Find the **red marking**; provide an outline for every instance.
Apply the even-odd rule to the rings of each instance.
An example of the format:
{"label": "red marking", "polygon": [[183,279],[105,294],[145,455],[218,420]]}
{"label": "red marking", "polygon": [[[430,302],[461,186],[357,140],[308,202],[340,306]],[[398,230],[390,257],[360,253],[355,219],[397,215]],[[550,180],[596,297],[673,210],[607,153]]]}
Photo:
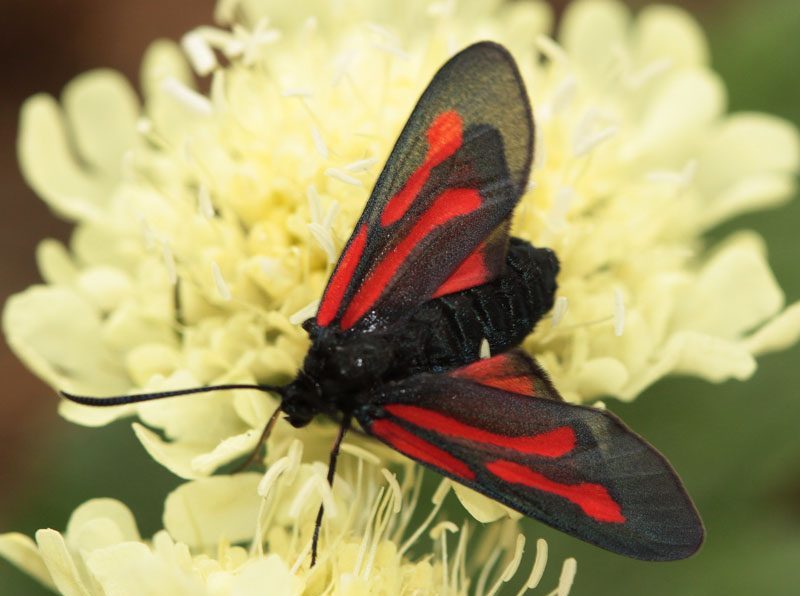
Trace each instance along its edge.
{"label": "red marking", "polygon": [[428,409],[410,405],[393,404],[384,407],[389,413],[421,428],[432,430],[444,435],[511,449],[519,453],[550,457],[561,457],[574,449],[576,440],[575,432],[569,427],[563,426],[534,436],[508,436],[496,434],[458,421],[450,417]]}
{"label": "red marking", "polygon": [[356,233],[346,251],[342,256],[336,269],[331,278],[322,300],[316,319],[318,325],[325,326],[332,321],[338,310],[343,297],[360,260],[366,244],[367,230],[366,225],[362,225]]}
{"label": "red marking", "polygon": [[623,523],[627,519],[622,515],[620,505],[612,499],[606,488],[599,484],[589,483],[580,483],[572,485],[559,483],[546,478],[545,476],[517,463],[505,460],[497,460],[486,464],[487,468],[490,472],[503,480],[560,496],[579,506],[588,516],[598,522]]}
{"label": "red marking", "polygon": [[491,277],[491,273],[486,264],[483,252],[485,248],[485,243],[482,243],[478,248],[469,255],[433,294],[433,298],[452,293],[486,283]]}
{"label": "red marking", "polygon": [[387,227],[402,218],[412,204],[427,181],[433,168],[441,163],[451,156],[461,147],[463,140],[463,122],[461,117],[454,109],[442,113],[434,121],[427,130],[428,149],[424,162],[418,169],[411,174],[402,189],[389,200],[381,215],[381,225]]}
{"label": "red marking", "polygon": [[481,196],[477,190],[457,188],[447,190],[441,193],[413,226],[404,239],[385,255],[363,283],[348,306],[341,321],[340,325],[343,330],[349,329],[373,306],[413,249],[430,233],[452,219],[475,211],[481,204]]}
{"label": "red marking", "polygon": [[379,419],[372,423],[369,429],[371,433],[384,440],[397,450],[413,458],[430,464],[458,477],[468,480],[475,480],[475,474],[466,464],[443,450],[420,438],[396,424],[386,419]]}
{"label": "red marking", "polygon": [[535,396],[536,392],[531,371],[526,368],[524,370],[507,355],[501,355],[490,358],[483,359],[450,373],[453,377],[467,379],[482,385],[491,387],[514,393],[531,397]]}

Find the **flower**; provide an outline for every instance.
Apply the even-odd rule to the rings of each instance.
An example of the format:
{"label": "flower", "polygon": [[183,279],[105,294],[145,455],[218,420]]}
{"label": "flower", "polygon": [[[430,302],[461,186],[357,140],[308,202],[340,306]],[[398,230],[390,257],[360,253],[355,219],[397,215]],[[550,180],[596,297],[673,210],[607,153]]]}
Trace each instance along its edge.
{"label": "flower", "polygon": [[[143,542],[131,511],[114,499],[95,499],[81,505],[72,515],[64,534],[48,528],[36,532],[36,541],[19,534],[0,535],[0,554],[30,573],[43,584],[62,593],[94,596],[138,594],[180,596],[244,596],[262,593],[268,585],[270,595],[321,594],[347,595],[370,594],[491,594],[519,574],[525,540],[512,525],[496,526],[490,540],[497,548],[473,586],[467,560],[467,527],[446,522],[430,527],[448,491],[449,482],[443,480],[433,499],[433,509],[420,526],[410,526],[420,495],[418,474],[406,465],[406,481],[401,482],[371,454],[345,443],[343,461],[332,492],[327,483],[323,465],[301,463],[302,443],[295,440],[288,454],[276,461],[264,477],[252,473],[201,479],[184,484],[166,498],[163,530]],[[306,565],[314,519],[320,501],[326,506],[319,563],[312,569]],[[540,539],[528,577],[518,577],[529,589],[539,585],[547,558],[546,542]],[[408,554],[418,542],[425,541],[426,532],[436,547],[432,555],[413,561]],[[575,569],[574,559],[565,560],[558,592],[566,595]]]}
{"label": "flower", "polygon": [[[794,343],[800,333],[800,306],[784,309],[783,295],[768,267],[763,243],[753,232],[740,232],[707,251],[702,235],[719,222],[745,211],[778,205],[791,196],[799,158],[797,131],[784,121],[761,114],[724,114],[724,87],[708,65],[707,49],[700,28],[683,10],[662,6],[646,8],[634,19],[619,2],[592,0],[575,3],[566,14],[557,41],[548,36],[552,15],[543,3],[409,2],[394,8],[353,1],[345,3],[308,2],[301,7],[268,1],[223,1],[216,15],[233,30],[204,27],[186,34],[182,50],[167,41],[155,42],[146,55],[142,71],[143,105],[125,81],[110,71],[88,72],[66,87],[62,108],[47,95],[29,99],[22,112],[20,159],[27,178],[51,208],[77,225],[70,248],[48,239],[39,247],[38,260],[45,282],[10,299],[3,316],[9,342],[25,363],[55,387],[98,395],[236,381],[274,383],[290,380],[304,356],[308,341],[298,322],[312,313],[331,268],[414,101],[436,68],[454,51],[477,39],[494,38],[512,49],[529,84],[538,131],[533,181],[515,217],[514,234],[555,249],[562,262],[556,311],[525,341],[569,401],[590,401],[606,395],[630,400],[666,373],[692,374],[714,381],[751,376],[757,354]],[[245,392],[108,409],[59,404],[64,417],[85,425],[99,425],[134,413],[166,438],[136,423],[135,432],[151,455],[184,479],[201,477],[250,450],[274,404],[268,396]],[[212,78],[208,96],[196,91],[189,65]],[[332,435],[315,431],[302,434],[321,446],[314,454],[326,452]],[[276,441],[298,434],[279,424]]]}
{"label": "flower", "polygon": [[[681,9],[652,5],[635,16],[613,0],[581,0],[570,7],[557,34],[551,34],[552,14],[545,3],[411,0],[402,3],[251,0],[219,0],[216,17],[225,28],[202,27],[185,35],[181,45],[159,40],[147,51],[142,69],[142,102],[119,75],[105,70],[86,73],[67,86],[61,105],[48,96],[35,96],[23,106],[19,151],[25,177],[51,208],[76,225],[69,247],[48,239],[39,246],[38,261],[45,282],[9,299],[2,320],[10,345],[32,369],[54,387],[95,395],[162,390],[228,382],[281,383],[293,378],[309,343],[298,323],[314,312],[328,275],[413,104],[432,74],[454,51],[483,38],[504,43],[516,57],[534,103],[537,145],[533,179],[515,215],[513,233],[536,244],[554,248],[562,263],[555,311],[525,342],[570,402],[591,402],[604,395],[629,400],[666,374],[690,374],[714,381],[752,376],[758,354],[787,347],[800,338],[800,304],[788,306],[768,266],[763,242],[754,232],[740,232],[710,247],[703,236],[719,223],[744,212],[782,205],[793,194],[800,153],[797,131],[788,122],[763,114],[726,114],[723,84],[709,67],[707,45],[697,23]],[[206,478],[221,466],[251,451],[276,402],[258,392],[238,392],[97,410],[62,401],[61,415],[86,426],[136,414],[135,433],[155,460],[190,482],[178,491],[220,485],[226,492],[252,476]],[[326,460],[335,429],[323,420],[299,431],[279,422],[269,442],[266,461],[273,470],[300,438],[305,466]],[[482,522],[505,517],[504,509],[459,487],[466,508]],[[199,527],[204,533],[228,512],[209,497]],[[161,539],[135,549],[150,562],[164,557]],[[209,76],[209,93],[197,90],[195,76]],[[167,528],[172,538],[196,550],[197,544]],[[387,463],[397,456],[370,443]],[[196,556],[183,559],[189,582]],[[353,447],[366,446],[362,437],[352,436]]]}

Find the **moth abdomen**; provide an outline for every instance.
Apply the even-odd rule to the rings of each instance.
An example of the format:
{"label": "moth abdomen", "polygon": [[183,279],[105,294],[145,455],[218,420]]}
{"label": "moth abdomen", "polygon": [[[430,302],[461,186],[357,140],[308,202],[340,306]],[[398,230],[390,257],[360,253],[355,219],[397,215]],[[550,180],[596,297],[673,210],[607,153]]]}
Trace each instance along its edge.
{"label": "moth abdomen", "polygon": [[548,249],[539,249],[519,238],[510,238],[504,274],[488,283],[434,299],[420,306],[407,327],[408,333],[422,339],[423,348],[418,354],[426,361],[415,363],[420,370],[446,369],[479,359],[481,343],[486,339],[492,353],[502,352],[518,344],[532,331],[536,324],[553,306],[557,275],[559,267],[555,254]]}

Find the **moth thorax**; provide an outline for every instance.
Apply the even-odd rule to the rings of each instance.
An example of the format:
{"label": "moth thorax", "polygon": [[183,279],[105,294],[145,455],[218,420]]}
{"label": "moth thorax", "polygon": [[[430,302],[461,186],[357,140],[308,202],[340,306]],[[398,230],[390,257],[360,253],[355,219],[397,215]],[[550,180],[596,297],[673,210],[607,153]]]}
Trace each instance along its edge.
{"label": "moth thorax", "polygon": [[362,336],[350,342],[334,347],[331,353],[329,365],[334,376],[338,378],[343,384],[352,387],[366,387],[377,381],[382,379],[387,370],[391,367],[394,357],[392,344],[378,337]]}

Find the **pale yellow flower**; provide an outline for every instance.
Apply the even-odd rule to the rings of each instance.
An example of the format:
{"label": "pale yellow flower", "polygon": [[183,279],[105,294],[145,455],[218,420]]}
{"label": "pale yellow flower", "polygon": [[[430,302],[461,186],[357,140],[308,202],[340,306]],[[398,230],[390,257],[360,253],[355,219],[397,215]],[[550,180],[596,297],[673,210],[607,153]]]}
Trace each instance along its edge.
{"label": "pale yellow flower", "polygon": [[[69,247],[51,240],[42,242],[37,259],[45,282],[9,299],[2,319],[10,345],[32,369],[54,387],[95,395],[158,390],[224,382],[278,383],[292,379],[308,344],[299,322],[313,312],[331,268],[410,109],[435,70],[454,52],[479,39],[497,40],[513,52],[528,85],[538,129],[534,175],[514,221],[514,234],[555,249],[562,263],[556,308],[526,341],[569,401],[592,401],[604,395],[629,400],[666,374],[691,374],[713,381],[750,377],[758,354],[792,345],[800,334],[800,305],[784,306],[784,297],[769,268],[762,239],[744,231],[709,249],[702,238],[709,229],[736,214],[779,205],[792,196],[800,152],[796,130],[788,123],[763,114],[726,114],[723,84],[709,67],[706,43],[697,24],[681,9],[654,5],[635,17],[618,1],[578,1],[567,11],[560,31],[552,33],[552,13],[545,3],[474,0],[340,1],[221,0],[217,16],[225,28],[203,27],[186,35],[181,45],[159,41],[146,52],[141,76],[142,102],[118,74],[102,70],[81,75],[66,88],[61,104],[46,96],[33,97],[23,108],[19,152],[26,178],[50,207],[77,226]],[[83,425],[101,425],[120,417],[138,415],[135,432],[154,459],[185,479],[201,479],[251,450],[276,401],[253,391],[102,409],[60,403],[61,414]],[[299,432],[280,422],[269,444],[267,462],[273,467],[300,437],[306,464],[326,460],[336,430],[321,422]],[[481,522],[503,517],[506,511],[487,499],[467,497],[464,504]],[[226,507],[209,500],[198,531],[210,532]],[[210,92],[197,92],[194,75],[210,75]],[[212,480],[228,490],[244,480],[224,477]]]}
{"label": "pale yellow flower", "polygon": [[[0,554],[47,586],[66,595],[97,596],[226,596],[324,594],[351,596],[366,594],[393,596],[419,594],[493,594],[513,580],[521,589],[537,587],[547,560],[546,542],[538,540],[534,560],[526,575],[520,567],[526,541],[511,523],[495,526],[481,541],[493,547],[478,560],[483,569],[468,561],[469,525],[432,524],[449,488],[449,481],[442,481],[426,520],[419,526],[410,525],[419,497],[419,474],[407,465],[402,483],[380,464],[374,455],[346,444],[333,492],[327,485],[324,465],[301,463],[302,442],[295,441],[286,456],[276,460],[265,476],[249,473],[230,477],[220,476],[187,482],[166,498],[163,530],[143,542],[131,511],[114,499],[96,499],[83,504],[73,514],[63,534],[49,528],[36,532],[36,541],[19,534],[0,535]],[[314,518],[321,501],[326,508],[319,562],[312,570],[307,564]],[[575,571],[574,559],[564,561],[559,593],[567,594]],[[415,560],[408,555],[422,543],[431,554]]]}

